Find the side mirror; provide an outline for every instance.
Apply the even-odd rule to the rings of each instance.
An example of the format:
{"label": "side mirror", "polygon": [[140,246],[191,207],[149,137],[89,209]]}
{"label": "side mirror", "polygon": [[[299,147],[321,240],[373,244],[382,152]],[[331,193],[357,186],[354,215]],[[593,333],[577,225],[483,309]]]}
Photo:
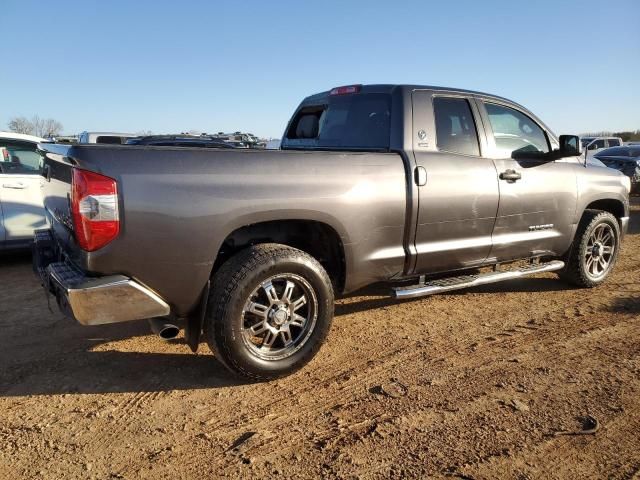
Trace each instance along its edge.
{"label": "side mirror", "polygon": [[559,140],[559,152],[562,157],[577,156],[582,154],[582,145],[578,136],[574,135],[560,135]]}

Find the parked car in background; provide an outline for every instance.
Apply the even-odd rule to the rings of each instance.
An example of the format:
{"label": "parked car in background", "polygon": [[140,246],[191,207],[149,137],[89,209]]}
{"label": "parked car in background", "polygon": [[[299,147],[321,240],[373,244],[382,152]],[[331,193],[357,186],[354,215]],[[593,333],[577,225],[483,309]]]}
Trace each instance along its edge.
{"label": "parked car in background", "polygon": [[102,132],[92,132],[84,131],[78,135],[78,143],[83,144],[124,144],[129,139],[137,137],[139,135],[128,133]]}
{"label": "parked car in background", "polygon": [[58,135],[60,136],[55,136],[50,139],[56,143],[62,143],[73,144],[78,143],[78,135]]}
{"label": "parked car in background", "polygon": [[0,250],[29,247],[33,240],[34,230],[45,227],[47,223],[45,217],[40,186],[40,163],[41,157],[37,151],[37,144],[46,140],[38,137],[8,132],[0,132]]}
{"label": "parked car in background", "polygon": [[640,146],[640,141],[631,141],[626,143],[627,146]]}
{"label": "parked car in background", "polygon": [[126,145],[164,146],[202,148],[236,148],[233,144],[219,139],[207,136],[179,135],[152,135],[150,136],[138,137],[126,140]]}
{"label": "parked car in background", "polygon": [[601,150],[606,148],[622,146],[624,141],[619,137],[581,137],[581,141],[583,149],[587,150],[587,157],[592,157]]}
{"label": "parked car in background", "polygon": [[631,194],[640,194],[640,145],[636,146],[625,146],[609,148],[599,151],[593,158],[598,160],[608,167],[622,172],[631,179]]}
{"label": "parked car in background", "polygon": [[265,148],[269,150],[276,150],[280,149],[281,141],[281,139],[271,139],[266,142]]}
{"label": "parked car in background", "polygon": [[267,143],[256,136],[250,133],[244,133],[240,132],[228,133],[219,132],[219,133],[213,135],[213,137],[229,142],[235,143],[240,147],[244,146],[248,148],[265,148]]}

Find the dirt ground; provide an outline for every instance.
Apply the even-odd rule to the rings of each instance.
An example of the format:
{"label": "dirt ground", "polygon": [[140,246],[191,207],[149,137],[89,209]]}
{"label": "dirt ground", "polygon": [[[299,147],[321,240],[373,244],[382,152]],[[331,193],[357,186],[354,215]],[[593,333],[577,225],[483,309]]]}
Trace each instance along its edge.
{"label": "dirt ground", "polygon": [[[225,372],[203,344],[198,355],[191,354],[181,338],[166,344],[150,334],[146,322],[86,328],[48,310],[44,295],[30,269],[29,256],[0,257],[0,330],[3,334],[0,352],[0,478],[173,478],[262,477],[329,478],[448,477],[469,479],[608,478],[640,478],[640,203],[634,202],[630,231],[614,274],[606,285],[593,290],[570,289],[552,274],[450,294],[403,302],[392,301],[376,291],[338,301],[331,335],[318,356],[299,373],[282,380],[259,384],[240,383]],[[556,431],[584,432],[593,426],[593,417],[600,427],[594,435],[553,435]]]}

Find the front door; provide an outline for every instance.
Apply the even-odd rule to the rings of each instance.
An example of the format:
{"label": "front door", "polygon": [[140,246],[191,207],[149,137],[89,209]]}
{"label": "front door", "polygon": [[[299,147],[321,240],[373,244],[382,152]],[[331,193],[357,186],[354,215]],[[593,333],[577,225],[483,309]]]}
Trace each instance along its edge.
{"label": "front door", "polygon": [[552,161],[542,156],[551,150],[550,135],[542,126],[527,113],[511,105],[494,100],[479,100],[477,104],[487,128],[487,138],[490,154],[494,159],[498,175],[500,203],[492,238],[493,247],[490,256],[491,260],[503,261],[536,256],[563,254],[569,248],[574,227],[573,223],[576,207],[576,169],[580,166],[569,158]]}
{"label": "front door", "polygon": [[473,267],[482,264],[489,254],[491,247],[491,240],[499,199],[496,170],[492,160],[483,156],[486,145],[485,136],[478,117],[476,107],[472,99],[458,93],[440,91],[418,90],[413,93],[413,141],[415,160],[417,167],[416,178],[419,184],[419,207],[415,241],[417,255],[414,273],[420,274]]}
{"label": "front door", "polygon": [[36,152],[36,143],[0,139],[0,200],[2,212],[5,242],[17,242],[31,239],[35,229],[43,228],[46,224],[40,185],[40,155]]}

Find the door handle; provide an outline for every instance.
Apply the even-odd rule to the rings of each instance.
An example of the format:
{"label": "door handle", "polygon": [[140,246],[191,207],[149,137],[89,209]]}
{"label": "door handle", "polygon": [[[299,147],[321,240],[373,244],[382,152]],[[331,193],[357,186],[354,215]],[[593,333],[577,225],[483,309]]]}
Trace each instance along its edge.
{"label": "door handle", "polygon": [[416,185],[421,186],[422,186],[426,185],[427,181],[427,172],[425,168],[421,166],[417,166],[414,171],[414,178]]}
{"label": "door handle", "polygon": [[506,180],[509,183],[513,183],[522,178],[521,174],[511,169],[509,169],[499,174],[499,178],[502,180]]}
{"label": "door handle", "polygon": [[19,189],[26,189],[27,187],[28,186],[22,183],[6,183],[2,185],[4,187],[2,188]]}

